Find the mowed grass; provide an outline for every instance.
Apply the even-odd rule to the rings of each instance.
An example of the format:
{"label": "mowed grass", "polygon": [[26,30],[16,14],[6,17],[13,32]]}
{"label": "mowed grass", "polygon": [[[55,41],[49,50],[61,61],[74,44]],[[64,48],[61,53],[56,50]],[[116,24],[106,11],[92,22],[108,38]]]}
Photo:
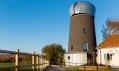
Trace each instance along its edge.
{"label": "mowed grass", "polygon": [[[18,70],[23,71],[32,71],[32,69],[28,67],[24,67],[26,68],[21,68]],[[0,71],[15,71],[15,69],[1,69]]]}
{"label": "mowed grass", "polygon": [[[4,66],[2,67],[7,66],[14,66],[16,64],[14,63],[0,63],[0,67],[1,67]],[[20,68],[20,71],[32,71],[31,67],[32,68],[31,66],[29,67]],[[0,71],[15,71],[15,68],[11,68],[13,69],[0,69]]]}
{"label": "mowed grass", "polygon": [[107,70],[81,70],[77,67],[69,67],[72,69],[76,71],[119,71],[119,69],[115,69]]}
{"label": "mowed grass", "polygon": [[14,66],[16,64],[14,63],[0,63],[0,66]]}

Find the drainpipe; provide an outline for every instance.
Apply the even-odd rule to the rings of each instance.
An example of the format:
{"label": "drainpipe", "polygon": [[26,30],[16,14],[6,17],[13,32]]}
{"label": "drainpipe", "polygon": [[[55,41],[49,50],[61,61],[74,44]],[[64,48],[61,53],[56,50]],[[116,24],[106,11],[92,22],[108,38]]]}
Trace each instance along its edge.
{"label": "drainpipe", "polygon": [[102,60],[101,53],[101,49],[99,49],[100,51],[100,64],[102,64]]}

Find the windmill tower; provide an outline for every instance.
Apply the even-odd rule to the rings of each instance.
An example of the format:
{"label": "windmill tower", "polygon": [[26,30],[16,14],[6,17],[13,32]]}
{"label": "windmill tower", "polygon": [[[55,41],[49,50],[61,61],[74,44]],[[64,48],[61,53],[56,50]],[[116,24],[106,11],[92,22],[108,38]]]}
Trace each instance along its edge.
{"label": "windmill tower", "polygon": [[[92,3],[86,2],[77,2],[73,4],[70,8],[70,26],[69,41],[68,50],[68,54],[65,55],[68,57],[68,61],[73,61],[74,58],[75,60],[78,59],[74,57],[80,57],[80,59],[83,58],[81,59],[85,58],[87,62],[87,54],[92,54],[92,52],[94,52],[96,45],[95,29],[94,24],[95,13],[95,9],[94,5],[90,4]],[[85,60],[84,63],[86,63]],[[78,54],[77,56],[75,55]],[[84,61],[79,61],[82,62]],[[81,54],[83,55],[80,55]]]}

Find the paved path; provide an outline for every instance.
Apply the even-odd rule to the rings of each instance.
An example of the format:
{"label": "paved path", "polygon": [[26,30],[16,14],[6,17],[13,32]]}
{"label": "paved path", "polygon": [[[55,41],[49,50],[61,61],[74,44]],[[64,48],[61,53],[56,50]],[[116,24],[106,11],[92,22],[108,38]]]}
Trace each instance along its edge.
{"label": "paved path", "polygon": [[57,66],[54,65],[50,66],[44,71],[76,71],[74,70],[68,69],[61,66]]}

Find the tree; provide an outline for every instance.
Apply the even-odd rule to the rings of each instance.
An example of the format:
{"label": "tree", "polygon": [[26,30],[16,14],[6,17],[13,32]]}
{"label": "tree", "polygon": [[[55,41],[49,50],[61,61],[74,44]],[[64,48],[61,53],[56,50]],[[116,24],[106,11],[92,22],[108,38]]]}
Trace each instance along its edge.
{"label": "tree", "polygon": [[107,19],[105,26],[104,24],[103,27],[102,31],[101,31],[103,35],[103,39],[104,39],[110,34],[115,34],[119,33],[119,19]]}
{"label": "tree", "polygon": [[107,37],[108,33],[107,35],[107,28],[105,26],[104,24],[101,31],[103,36],[103,40]]}
{"label": "tree", "polygon": [[59,64],[63,63],[64,55],[65,51],[66,50],[62,48],[62,45],[58,44],[49,44],[51,45],[46,45],[46,46],[42,48],[42,52],[46,57],[49,61],[51,65],[52,64]]}

